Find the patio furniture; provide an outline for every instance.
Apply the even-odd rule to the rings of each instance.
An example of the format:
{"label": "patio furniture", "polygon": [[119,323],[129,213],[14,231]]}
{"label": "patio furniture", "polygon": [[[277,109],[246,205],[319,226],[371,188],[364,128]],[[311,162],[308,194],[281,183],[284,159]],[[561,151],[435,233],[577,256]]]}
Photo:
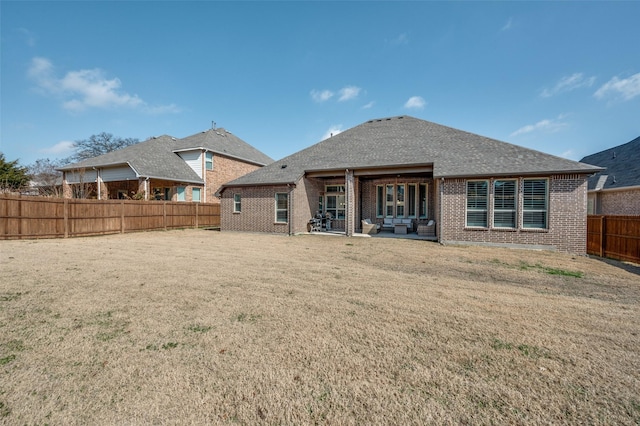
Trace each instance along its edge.
{"label": "patio furniture", "polygon": [[394,226],[394,233],[397,234],[407,234],[408,226],[406,223],[395,223]]}
{"label": "patio furniture", "polygon": [[378,233],[380,229],[380,225],[372,223],[370,219],[365,219],[361,221],[362,225],[362,233],[365,234],[376,234]]}
{"label": "patio furniture", "polygon": [[[385,218],[382,225],[382,229],[394,230],[394,233],[402,233],[406,234],[407,232],[411,232],[413,229],[412,223],[412,219],[396,218]],[[398,225],[402,225],[397,228],[395,227]]]}

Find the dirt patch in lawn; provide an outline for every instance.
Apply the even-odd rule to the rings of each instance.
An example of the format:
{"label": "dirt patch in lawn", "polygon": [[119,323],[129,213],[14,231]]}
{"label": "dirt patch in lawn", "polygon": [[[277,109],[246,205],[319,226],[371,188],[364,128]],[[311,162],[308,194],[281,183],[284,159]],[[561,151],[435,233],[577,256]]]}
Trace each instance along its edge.
{"label": "dirt patch in lawn", "polygon": [[178,424],[189,423],[292,424],[416,424],[559,423],[638,424],[640,420],[640,269],[633,265],[546,252],[476,247],[445,247],[425,241],[314,236],[281,236],[188,230],[60,240],[0,241],[0,424]]}

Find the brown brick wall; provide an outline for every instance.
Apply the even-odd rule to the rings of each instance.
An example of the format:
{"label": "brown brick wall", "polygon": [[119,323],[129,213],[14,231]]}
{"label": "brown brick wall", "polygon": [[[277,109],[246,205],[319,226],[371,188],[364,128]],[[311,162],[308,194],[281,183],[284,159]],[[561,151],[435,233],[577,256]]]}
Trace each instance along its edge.
{"label": "brown brick wall", "polygon": [[[548,230],[514,229],[473,229],[465,228],[466,202],[466,179],[449,179],[444,182],[442,203],[443,217],[441,221],[443,231],[439,239],[443,242],[466,242],[523,245],[533,245],[549,247],[554,247],[560,251],[578,254],[586,254],[586,177],[581,175],[557,175],[549,178]],[[492,218],[492,186],[490,181],[489,217]],[[520,201],[517,205],[522,206],[522,179],[519,179],[519,193]],[[518,208],[518,224],[522,219],[522,209]]]}
{"label": "brown brick wall", "polygon": [[[221,231],[242,231],[276,233],[289,233],[289,224],[279,223],[275,223],[275,193],[290,193],[293,188],[285,186],[240,187],[224,189],[221,200]],[[241,212],[237,213],[233,212],[234,204],[234,194],[241,194]],[[291,209],[291,193],[289,196],[289,205]],[[289,218],[291,222],[291,215]]]}
{"label": "brown brick wall", "polygon": [[218,154],[214,154],[213,159],[213,170],[206,170],[203,163],[203,170],[205,170],[206,179],[206,202],[211,203],[219,203],[220,199],[214,195],[219,192],[222,185],[260,168],[260,166],[248,163],[232,158],[223,156]]}
{"label": "brown brick wall", "polygon": [[598,214],[609,215],[640,215],[640,188],[636,189],[609,191],[604,191],[597,193],[599,197],[600,208]]}

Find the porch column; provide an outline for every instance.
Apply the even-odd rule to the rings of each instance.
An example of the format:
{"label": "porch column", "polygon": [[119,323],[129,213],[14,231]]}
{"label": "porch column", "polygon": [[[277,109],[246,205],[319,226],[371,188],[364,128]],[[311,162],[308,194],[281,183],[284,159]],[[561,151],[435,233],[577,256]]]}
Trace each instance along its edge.
{"label": "porch column", "polygon": [[355,229],[355,191],[354,186],[355,186],[353,170],[351,172],[348,168],[345,173],[345,196],[346,200],[345,213],[345,234],[349,237],[353,236]]}

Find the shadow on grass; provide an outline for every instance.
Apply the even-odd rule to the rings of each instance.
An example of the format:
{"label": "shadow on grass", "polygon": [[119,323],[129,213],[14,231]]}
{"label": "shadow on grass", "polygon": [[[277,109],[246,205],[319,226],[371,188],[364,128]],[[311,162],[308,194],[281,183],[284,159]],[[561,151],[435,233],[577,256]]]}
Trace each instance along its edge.
{"label": "shadow on grass", "polygon": [[589,255],[589,258],[600,261],[609,265],[617,267],[633,274],[640,275],[640,264],[635,264],[630,262],[601,257],[594,255]]}

